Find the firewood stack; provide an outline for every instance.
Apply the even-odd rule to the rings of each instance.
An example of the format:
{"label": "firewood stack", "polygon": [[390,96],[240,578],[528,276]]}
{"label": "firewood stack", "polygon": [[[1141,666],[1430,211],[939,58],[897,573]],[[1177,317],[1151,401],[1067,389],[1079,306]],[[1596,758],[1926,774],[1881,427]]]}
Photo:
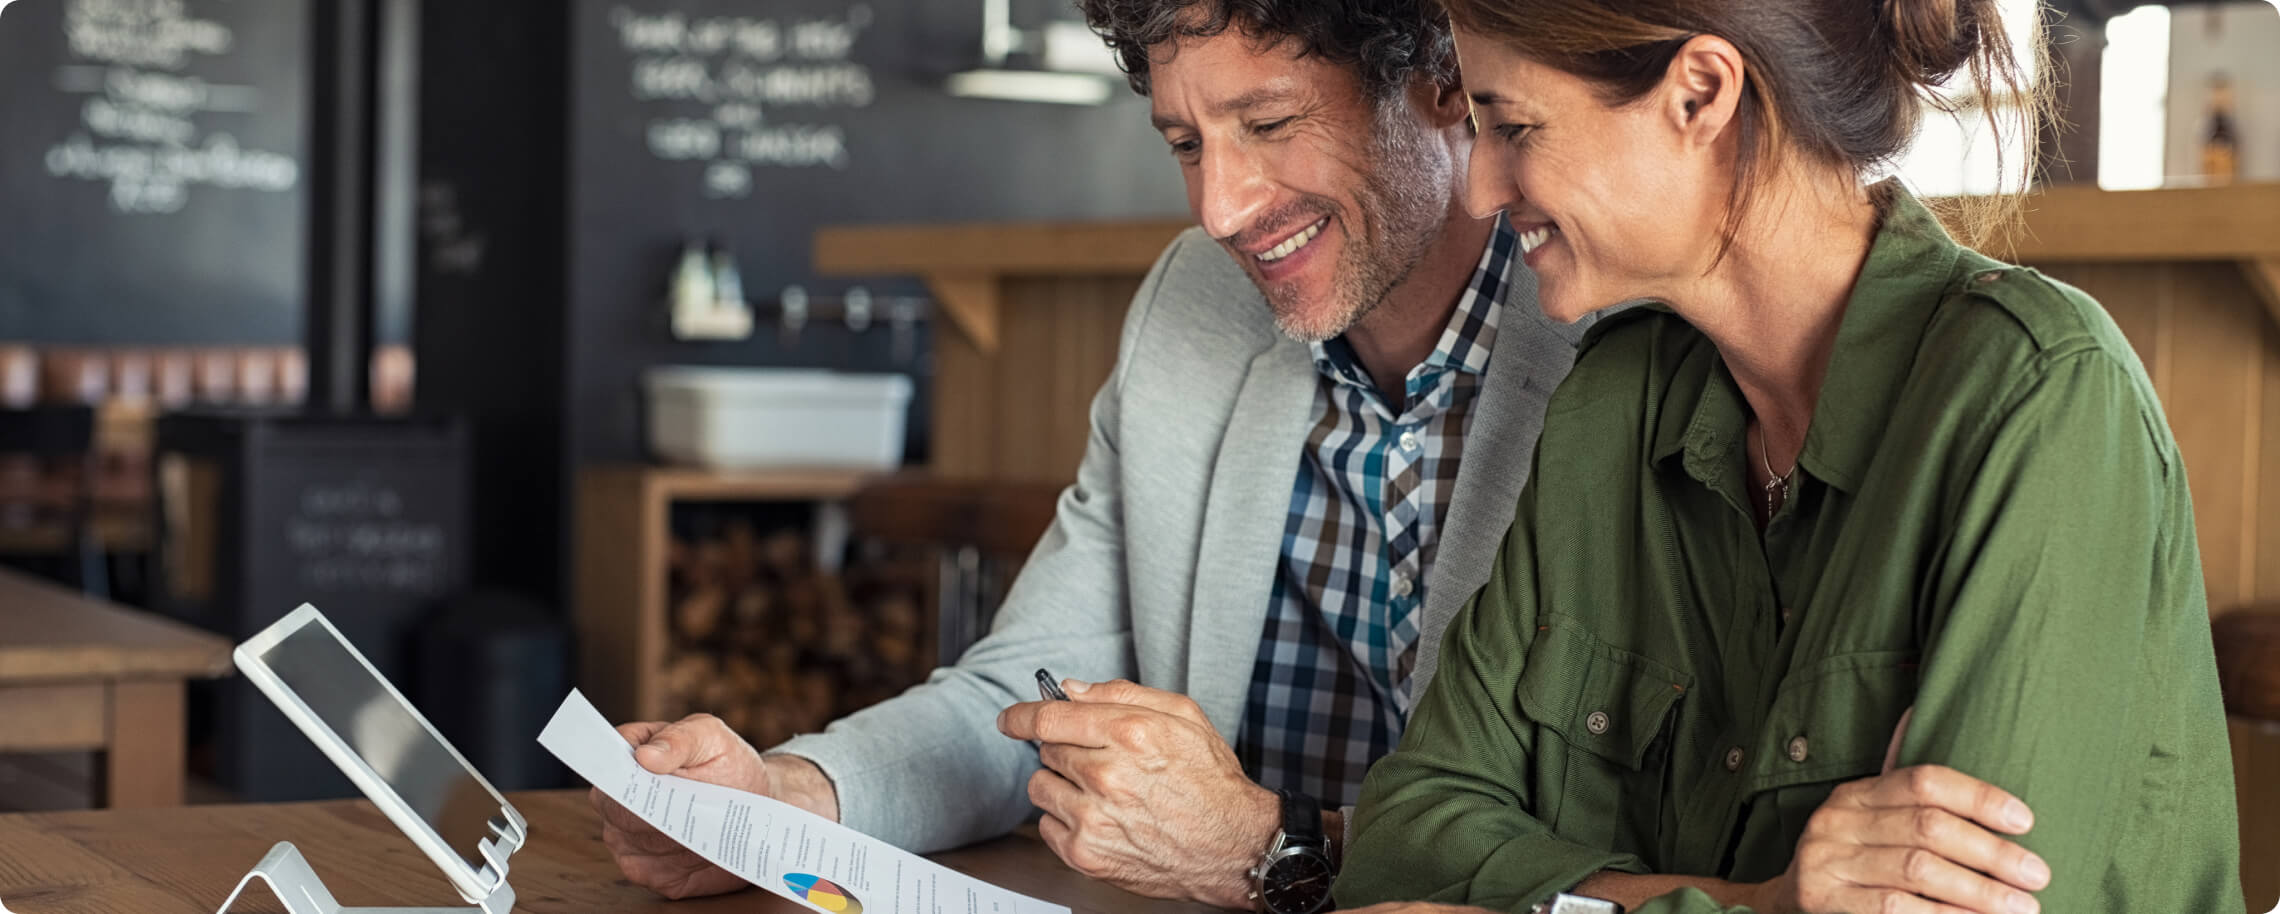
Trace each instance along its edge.
{"label": "firewood stack", "polygon": [[704,712],[716,715],[762,749],[796,734],[820,730],[827,722],[890,697],[924,679],[928,630],[925,611],[930,579],[924,558],[875,547],[859,547],[841,575],[820,571],[804,528],[785,528],[761,535],[749,520],[730,520],[720,525],[716,536],[673,540],[669,556],[670,649],[662,675],[669,706],[681,714]]}

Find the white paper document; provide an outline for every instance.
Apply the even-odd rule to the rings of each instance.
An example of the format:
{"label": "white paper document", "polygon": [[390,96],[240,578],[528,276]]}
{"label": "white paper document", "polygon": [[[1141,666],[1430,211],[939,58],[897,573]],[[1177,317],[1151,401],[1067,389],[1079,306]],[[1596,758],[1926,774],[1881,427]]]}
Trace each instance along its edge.
{"label": "white paper document", "polygon": [[763,889],[832,914],[1069,914],[1069,908],[1025,896],[964,874],[785,803],[740,790],[647,771],[634,760],[633,749],[581,693],[573,689],[540,736],[538,741],[571,769],[656,828],[708,860]]}

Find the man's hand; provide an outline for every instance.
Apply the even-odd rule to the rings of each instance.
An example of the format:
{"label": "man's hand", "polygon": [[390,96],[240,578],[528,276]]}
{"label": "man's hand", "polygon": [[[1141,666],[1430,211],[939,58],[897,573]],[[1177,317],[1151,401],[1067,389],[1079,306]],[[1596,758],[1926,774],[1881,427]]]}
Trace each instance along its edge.
{"label": "man's hand", "polygon": [[1787,874],[1765,884],[1759,909],[1780,912],[1856,911],[1997,914],[2035,914],[2040,905],[2030,893],[2050,884],[2051,870],[2041,858],[2001,835],[2023,835],[2033,827],[2032,813],[2023,802],[1996,787],[1943,766],[1915,766],[1839,786],[1808,821]]}
{"label": "man's hand", "polygon": [[[837,793],[815,764],[796,756],[774,755],[767,760],[715,716],[699,714],[669,725],[661,722],[628,723],[616,729],[635,748],[635,758],[647,771],[718,784],[779,799],[837,822]],[[748,883],[704,859],[651,826],[596,788],[590,798],[603,819],[603,840],[628,880],[674,899],[725,893],[743,888]]]}
{"label": "man's hand", "polygon": [[1093,685],[1069,679],[1063,683],[1072,701],[1019,703],[1000,713],[999,730],[1011,738],[1040,741],[1043,766],[1029,781],[1029,798],[1046,813],[1038,828],[1046,844],[1073,869],[1133,892],[1154,897],[1187,899],[1228,908],[1250,909],[1248,869],[1258,861],[1280,825],[1280,799],[1252,781],[1198,706],[1186,697],[1120,680]]}

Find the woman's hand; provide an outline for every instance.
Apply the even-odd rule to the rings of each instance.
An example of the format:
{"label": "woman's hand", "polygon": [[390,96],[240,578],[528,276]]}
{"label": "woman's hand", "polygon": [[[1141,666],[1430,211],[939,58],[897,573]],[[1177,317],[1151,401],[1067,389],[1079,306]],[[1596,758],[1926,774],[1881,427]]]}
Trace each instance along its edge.
{"label": "woman's hand", "polygon": [[1779,912],[1923,912],[1927,914],[2035,914],[2040,905],[2030,893],[2048,886],[2052,875],[2044,860],[2004,836],[2024,835],[2033,826],[2033,814],[2023,802],[1994,786],[1942,766],[1916,766],[1839,786],[1809,820],[1787,873],[1765,885],[1760,910]]}

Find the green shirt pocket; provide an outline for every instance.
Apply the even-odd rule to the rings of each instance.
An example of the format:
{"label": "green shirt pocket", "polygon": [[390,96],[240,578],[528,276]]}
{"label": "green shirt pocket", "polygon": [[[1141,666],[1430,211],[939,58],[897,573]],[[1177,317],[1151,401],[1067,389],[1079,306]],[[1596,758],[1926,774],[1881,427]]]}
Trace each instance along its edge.
{"label": "green shirt pocket", "polygon": [[1597,641],[1580,623],[1554,614],[1532,643],[1516,694],[1519,707],[1537,733],[1535,773],[1540,819],[1567,840],[1619,852],[1646,853],[1659,841],[1676,707],[1692,685],[1691,677],[1650,658]]}
{"label": "green shirt pocket", "polygon": [[[1918,655],[1912,651],[1875,651],[1832,656],[1797,672],[1782,685],[1760,732],[1754,754],[1752,791],[1771,791],[1771,809],[1782,827],[1755,836],[1765,841],[1793,840],[1797,835],[1838,784],[1879,775],[1898,722],[1915,698],[1918,682]],[[1776,854],[1769,846],[1748,859],[1787,860],[1788,848]],[[1770,873],[1736,872],[1735,879],[1766,878]]]}
{"label": "green shirt pocket", "polygon": [[1839,655],[1819,661],[1793,674],[1780,688],[1759,737],[1756,756],[1765,763],[1758,769],[1761,789],[1777,789],[1803,783],[1849,780],[1878,774],[1900,718],[1915,698],[1918,674],[1917,653],[1910,651],[1874,651]]}

